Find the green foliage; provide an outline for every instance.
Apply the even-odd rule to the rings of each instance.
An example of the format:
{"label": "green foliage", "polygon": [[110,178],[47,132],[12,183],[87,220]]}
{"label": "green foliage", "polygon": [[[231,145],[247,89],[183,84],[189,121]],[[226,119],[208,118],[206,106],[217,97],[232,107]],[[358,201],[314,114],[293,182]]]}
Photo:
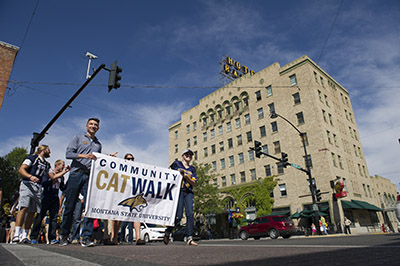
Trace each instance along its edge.
{"label": "green foliage", "polygon": [[7,202],[12,203],[13,200],[15,200],[18,193],[19,185],[21,178],[18,172],[21,164],[28,154],[26,148],[20,148],[16,147],[12,151],[3,157],[0,157],[0,176],[2,179],[2,198],[3,196],[2,204]]}
{"label": "green foliage", "polygon": [[270,196],[270,191],[273,190],[277,183],[272,177],[265,177],[267,178],[260,179],[256,182],[239,187],[235,187],[223,190],[222,193],[229,195],[236,201],[236,206],[243,210],[247,207],[249,202],[254,202],[257,210],[257,216],[264,216],[269,214],[272,212],[272,208],[274,201]]}
{"label": "green foliage", "polygon": [[213,181],[216,175],[208,174],[207,173],[211,166],[206,167],[202,164],[193,163],[194,168],[195,167],[197,175],[197,183],[194,189],[194,212],[195,216],[205,215],[209,213],[215,213],[220,212],[222,207],[221,202],[219,198],[218,191],[218,187],[213,186]]}

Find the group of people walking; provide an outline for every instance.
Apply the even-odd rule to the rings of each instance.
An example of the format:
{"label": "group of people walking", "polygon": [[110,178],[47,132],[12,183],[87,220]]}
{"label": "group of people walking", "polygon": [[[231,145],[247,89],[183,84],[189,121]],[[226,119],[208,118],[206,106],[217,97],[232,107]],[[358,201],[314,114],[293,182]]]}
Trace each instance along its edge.
{"label": "group of people walking", "polygon": [[[102,145],[96,136],[100,121],[96,118],[89,118],[86,124],[86,133],[75,135],[66,150],[66,159],[72,160],[71,166],[65,166],[64,160],[57,160],[52,171],[50,164],[46,159],[50,157],[50,148],[46,145],[40,145],[35,153],[24,160],[19,170],[22,179],[19,190],[19,202],[14,234],[12,243],[36,243],[41,223],[47,212],[49,212],[49,226],[48,239],[50,243],[64,246],[69,245],[72,226],[76,224],[72,234],[75,240],[80,228],[80,221],[82,209],[86,202],[91,165],[92,161],[97,159],[93,152],[102,153]],[[183,207],[186,211],[187,225],[187,245],[198,245],[192,240],[193,228],[193,188],[196,184],[197,178],[195,168],[190,165],[194,153],[188,149],[182,153],[182,161],[176,161],[169,167],[182,173],[182,183],[176,216],[175,225],[179,224],[183,215]],[[136,245],[142,245],[146,243],[140,237],[140,222],[131,222],[111,221],[112,225],[111,236],[109,241],[112,245],[124,241],[124,233],[118,239],[118,232],[121,227],[123,233],[127,225],[130,232],[134,227],[136,236]],[[82,246],[87,247],[95,246],[93,235],[93,218],[84,217],[80,234]],[[59,213],[60,205],[59,192],[60,188],[63,192],[64,202],[59,237],[56,236],[57,224],[57,217]],[[166,230],[163,242],[167,245],[174,227],[170,226]],[[128,152],[123,159],[134,161],[134,156]],[[68,181],[64,183],[64,176],[69,173]],[[129,237],[128,241],[132,242],[133,238]],[[116,156],[117,153],[113,153],[109,156]],[[34,213],[37,214],[34,220]],[[28,238],[29,231],[31,232]]]}

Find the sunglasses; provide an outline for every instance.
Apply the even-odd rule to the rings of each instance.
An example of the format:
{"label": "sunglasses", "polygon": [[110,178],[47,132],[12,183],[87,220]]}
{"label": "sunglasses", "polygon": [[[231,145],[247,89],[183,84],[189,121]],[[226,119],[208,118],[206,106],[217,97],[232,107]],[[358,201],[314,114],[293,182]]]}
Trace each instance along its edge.
{"label": "sunglasses", "polygon": [[125,159],[128,160],[134,161],[134,158],[130,157]]}

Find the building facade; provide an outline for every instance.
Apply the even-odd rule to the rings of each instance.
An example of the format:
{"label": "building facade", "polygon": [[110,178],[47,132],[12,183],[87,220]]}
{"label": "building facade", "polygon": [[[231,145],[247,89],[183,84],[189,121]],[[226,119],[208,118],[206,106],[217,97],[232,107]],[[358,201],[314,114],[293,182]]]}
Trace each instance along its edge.
{"label": "building facade", "polygon": [[8,82],[17,52],[18,52],[19,48],[13,45],[0,41],[0,63],[1,61],[0,68],[0,109],[1,109],[6,90]]}
{"label": "building facade", "polygon": [[[267,176],[274,176],[277,184],[271,195],[275,202],[272,211],[288,214],[305,213],[312,208],[308,177],[305,173],[292,167],[283,168],[279,162],[267,157],[255,158],[255,153],[249,148],[254,147],[254,140],[260,141],[264,152],[279,158],[282,152],[288,153],[289,162],[305,167],[306,158],[310,163],[313,180],[322,193],[322,198],[319,204],[320,211],[327,214],[327,218],[335,230],[339,231],[346,212],[353,213],[352,205],[341,206],[342,199],[349,201],[354,200],[365,202],[373,206],[378,206],[379,202],[376,196],[363,193],[365,189],[373,187],[366,163],[348,91],[307,56],[304,56],[282,67],[277,62],[253,75],[244,75],[201,99],[198,105],[181,114],[181,120],[169,126],[169,161],[180,159],[180,155],[184,149],[189,148],[194,151],[196,161],[211,166],[211,170],[218,176],[213,183],[221,189],[228,187],[244,185]],[[355,214],[350,217],[356,222],[362,220],[360,227],[367,226],[375,228],[381,221],[376,210],[366,210],[368,218],[362,212],[363,220]],[[334,200],[331,182],[341,181],[348,196]],[[306,147],[309,155],[305,156],[300,135],[293,127],[306,134]],[[309,228],[311,219],[299,219],[297,224]],[[255,209],[250,206],[246,211],[248,218],[255,218]],[[270,117],[271,112],[275,112],[289,121],[293,126],[279,117],[274,119]]]}

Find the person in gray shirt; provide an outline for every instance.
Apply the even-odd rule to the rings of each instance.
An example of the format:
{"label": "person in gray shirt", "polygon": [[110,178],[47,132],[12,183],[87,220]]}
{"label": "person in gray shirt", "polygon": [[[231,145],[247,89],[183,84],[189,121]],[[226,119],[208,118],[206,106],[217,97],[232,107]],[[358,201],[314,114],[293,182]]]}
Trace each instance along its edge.
{"label": "person in gray shirt", "polygon": [[[90,170],[92,161],[97,159],[93,152],[101,153],[102,149],[102,145],[101,144],[95,135],[99,128],[99,119],[95,118],[89,118],[86,125],[86,133],[74,136],[72,140],[69,144],[66,150],[66,159],[72,159],[70,172],[65,191],[66,201],[61,226],[61,234],[60,245],[63,246],[69,245],[67,239],[72,227],[74,211],[76,203],[80,194],[82,194],[86,203],[86,200]],[[85,247],[91,247],[95,245],[92,239],[93,227],[93,219],[85,217],[82,233],[82,240],[81,245]]]}

